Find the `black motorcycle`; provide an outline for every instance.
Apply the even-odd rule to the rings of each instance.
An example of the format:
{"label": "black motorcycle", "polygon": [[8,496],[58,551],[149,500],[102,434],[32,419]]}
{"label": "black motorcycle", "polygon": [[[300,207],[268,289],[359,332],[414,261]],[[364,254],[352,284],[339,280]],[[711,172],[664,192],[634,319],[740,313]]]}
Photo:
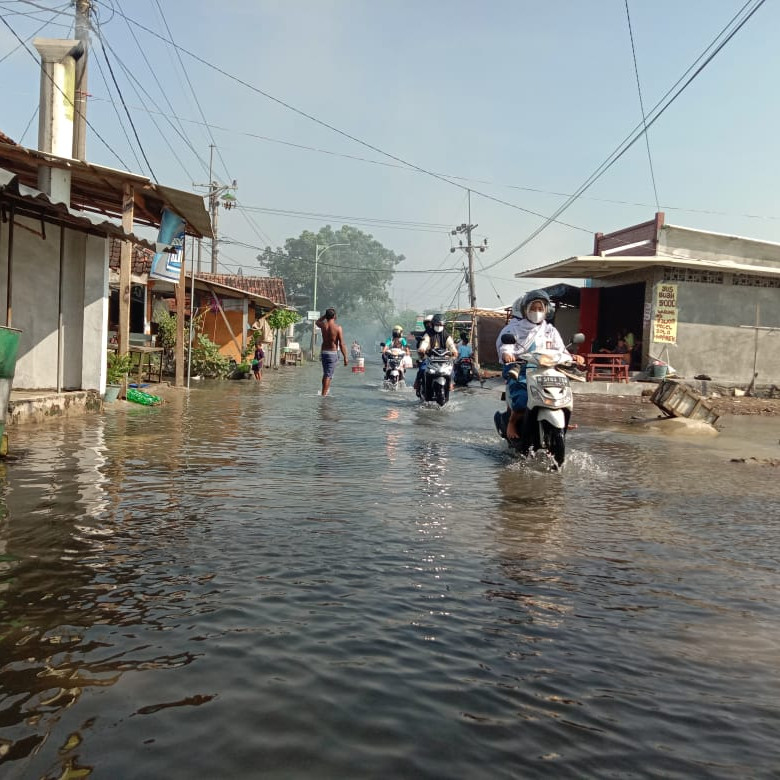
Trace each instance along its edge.
{"label": "black motorcycle", "polygon": [[479,379],[479,375],[474,366],[473,359],[469,357],[459,358],[454,367],[453,378],[455,386],[464,387],[468,386],[469,382],[475,379]]}
{"label": "black motorcycle", "polygon": [[445,405],[449,399],[450,387],[453,370],[453,360],[450,352],[445,349],[432,349],[426,358],[421,390],[421,399],[427,402],[435,402],[440,406]]}

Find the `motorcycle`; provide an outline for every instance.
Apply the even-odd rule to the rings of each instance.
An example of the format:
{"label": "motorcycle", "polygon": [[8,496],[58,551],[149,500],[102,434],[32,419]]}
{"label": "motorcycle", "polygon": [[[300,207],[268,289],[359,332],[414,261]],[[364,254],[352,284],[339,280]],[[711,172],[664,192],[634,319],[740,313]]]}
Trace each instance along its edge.
{"label": "motorcycle", "polygon": [[[528,399],[518,440],[507,440],[509,446],[523,456],[540,453],[547,457],[551,470],[557,470],[562,467],[565,457],[565,440],[573,407],[573,399],[570,380],[586,381],[566,368],[572,362],[564,351],[553,349],[538,349],[518,356],[518,366],[525,364]],[[494,421],[500,437],[505,438],[511,409],[507,400],[507,410],[494,414]],[[508,344],[515,343],[513,334],[503,334],[502,342]],[[584,342],[584,335],[577,333],[571,343],[578,344]]]}
{"label": "motorcycle", "polygon": [[425,367],[422,380],[421,395],[422,400],[428,402],[434,401],[440,406],[445,405],[449,399],[450,387],[453,369],[453,361],[451,353],[445,349],[432,349],[425,358]]}
{"label": "motorcycle", "polygon": [[406,355],[404,349],[392,348],[386,351],[387,359],[384,375],[384,380],[386,387],[393,389],[397,389],[405,387],[405,372],[404,359]]}
{"label": "motorcycle", "polygon": [[459,358],[454,367],[453,381],[456,386],[466,387],[474,379],[479,379],[479,375],[474,366],[473,359],[469,357]]}

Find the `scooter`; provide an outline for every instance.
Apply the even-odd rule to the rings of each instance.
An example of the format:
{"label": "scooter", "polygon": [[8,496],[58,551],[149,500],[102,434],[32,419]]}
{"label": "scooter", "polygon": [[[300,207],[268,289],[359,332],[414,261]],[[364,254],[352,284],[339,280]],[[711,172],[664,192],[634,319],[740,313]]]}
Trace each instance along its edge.
{"label": "scooter", "polygon": [[[549,349],[539,349],[518,355],[517,370],[524,364],[528,399],[518,440],[507,440],[509,447],[525,457],[540,453],[547,458],[550,470],[560,470],[565,458],[565,440],[573,407],[573,399],[570,380],[586,381],[566,368],[571,364],[569,356],[561,350]],[[511,409],[507,400],[507,410],[494,414],[494,421],[500,437],[505,438]],[[513,334],[504,334],[501,341],[506,344],[516,343]],[[572,338],[572,345],[584,342],[584,335],[579,333]],[[506,392],[502,397],[506,400]]]}
{"label": "scooter", "polygon": [[385,386],[390,389],[397,389],[405,387],[405,376],[404,359],[406,352],[402,349],[396,348],[392,348],[387,351],[387,360],[385,368],[384,378]]}
{"label": "scooter", "polygon": [[422,380],[421,397],[423,401],[430,402],[435,401],[439,406],[443,406],[448,402],[453,369],[453,361],[451,353],[445,349],[432,349],[425,358],[426,364]]}
{"label": "scooter", "polygon": [[474,366],[472,358],[468,357],[462,357],[455,363],[453,381],[456,386],[466,387],[474,379],[478,379],[479,375]]}

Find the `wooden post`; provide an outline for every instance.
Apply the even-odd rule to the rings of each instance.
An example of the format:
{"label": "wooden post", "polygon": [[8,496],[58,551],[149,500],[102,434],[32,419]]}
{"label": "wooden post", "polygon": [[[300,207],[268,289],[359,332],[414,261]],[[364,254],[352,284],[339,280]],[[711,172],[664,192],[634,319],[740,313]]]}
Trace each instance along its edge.
{"label": "wooden post", "polygon": [[180,256],[181,260],[180,275],[178,283],[176,287],[176,308],[177,312],[176,325],[175,370],[175,386],[180,387],[184,386],[184,357],[185,353],[184,346],[184,327],[186,296],[186,278],[185,261],[186,239],[182,243]]}
{"label": "wooden post", "polygon": [[[127,354],[129,350],[131,283],[131,268],[132,246],[130,240],[123,240],[121,244],[120,257],[119,288],[119,329],[117,334],[118,344],[118,354],[123,355]],[[131,185],[125,183],[124,188],[122,210],[122,226],[125,233],[132,233],[134,220],[134,193]]]}

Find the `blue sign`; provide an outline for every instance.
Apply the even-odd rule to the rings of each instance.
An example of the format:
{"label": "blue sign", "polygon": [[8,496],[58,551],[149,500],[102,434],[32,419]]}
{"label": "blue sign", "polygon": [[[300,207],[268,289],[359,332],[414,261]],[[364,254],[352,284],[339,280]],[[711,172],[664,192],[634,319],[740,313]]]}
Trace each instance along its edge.
{"label": "blue sign", "polygon": [[162,213],[162,217],[156,247],[157,251],[152,261],[149,277],[179,283],[181,268],[181,252],[183,248],[186,224],[184,219],[169,209],[165,208]]}

